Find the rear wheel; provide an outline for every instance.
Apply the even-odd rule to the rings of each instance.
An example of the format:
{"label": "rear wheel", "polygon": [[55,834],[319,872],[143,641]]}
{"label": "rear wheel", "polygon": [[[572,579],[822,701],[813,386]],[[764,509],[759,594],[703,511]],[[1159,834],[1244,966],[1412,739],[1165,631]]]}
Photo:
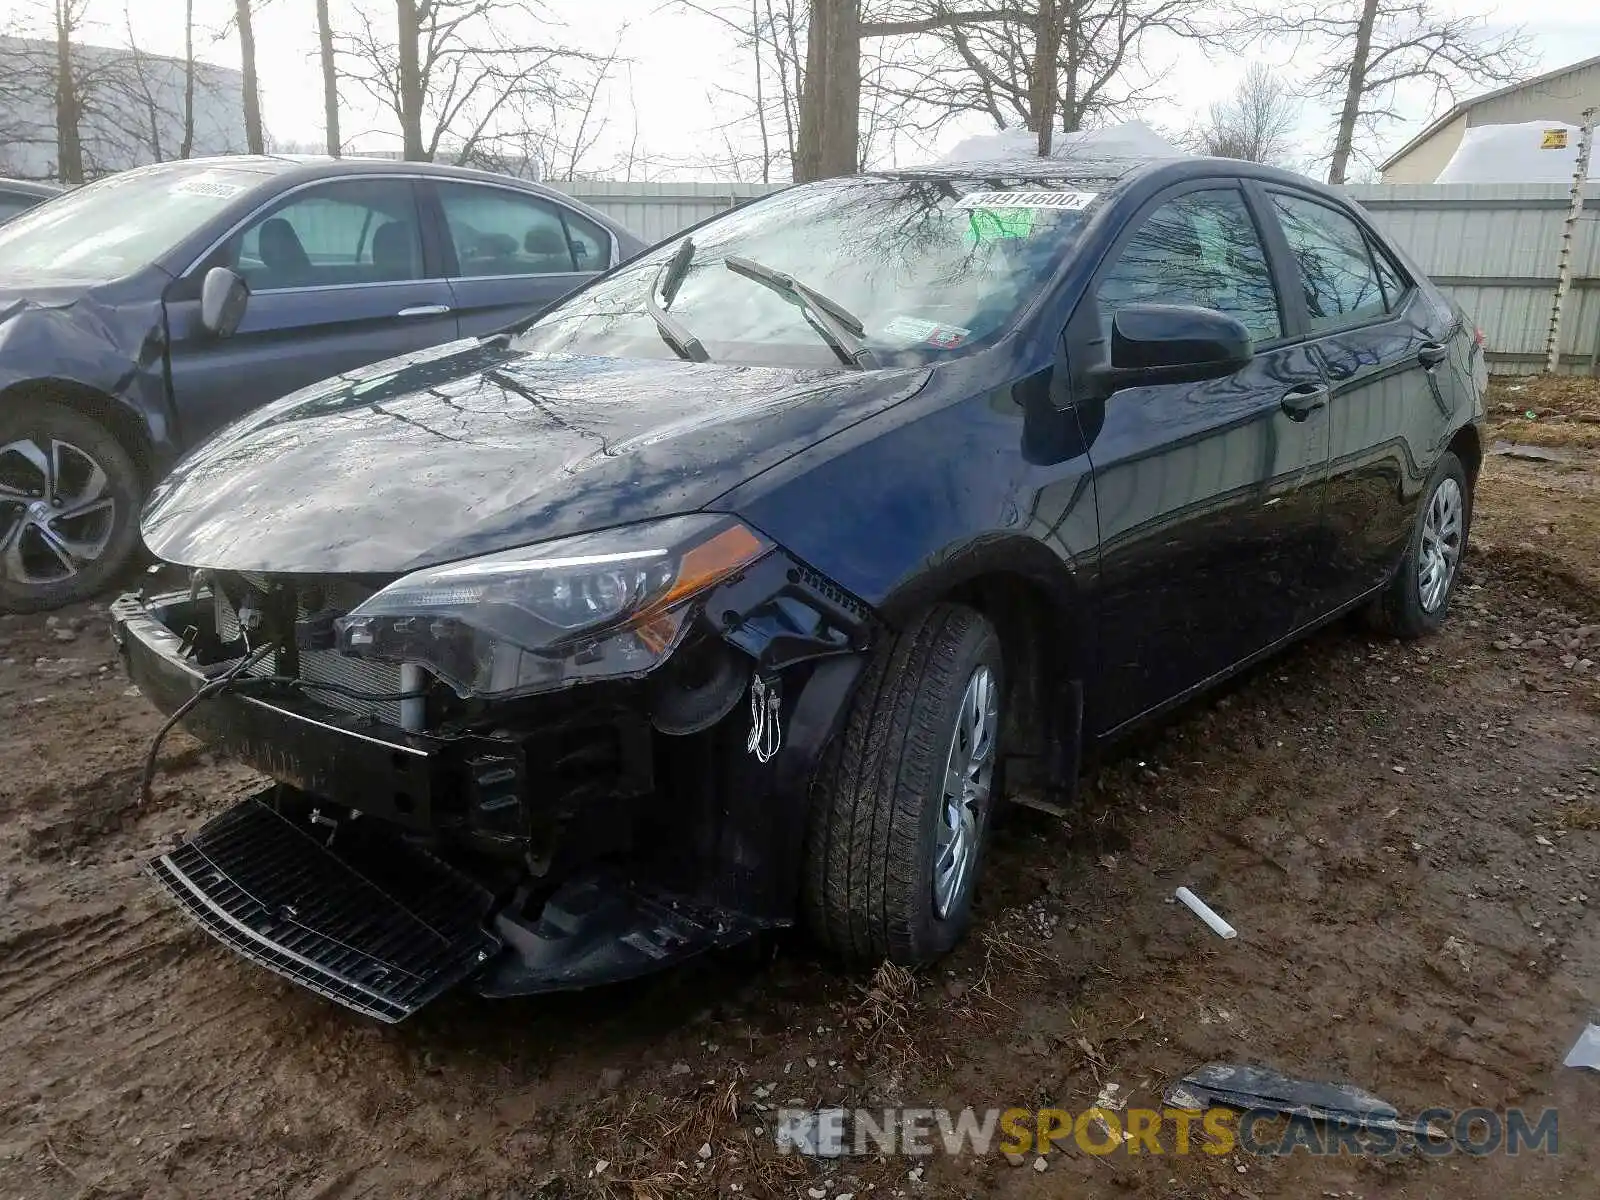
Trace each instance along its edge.
{"label": "rear wheel", "polygon": [[91,597],[107,585],[132,554],[138,538],[136,515],[142,489],[136,468],[127,452],[107,430],[81,413],[56,405],[23,399],[0,414],[0,609],[16,612],[47,610]]}
{"label": "rear wheel", "polygon": [[804,909],[812,934],[827,948],[857,963],[875,963],[886,958],[906,967],[923,964],[949,951],[966,931],[993,804],[1003,688],[1001,648],[997,634],[982,614],[961,605],[939,604],[924,613],[876,656],[861,684],[841,736],[815,782],[806,855]]}
{"label": "rear wheel", "polygon": [[1394,581],[1377,606],[1379,625],[1400,638],[1412,639],[1438,631],[1445,620],[1465,550],[1470,525],[1472,494],[1463,466],[1453,451],[1443,454],[1430,477],[1406,553]]}

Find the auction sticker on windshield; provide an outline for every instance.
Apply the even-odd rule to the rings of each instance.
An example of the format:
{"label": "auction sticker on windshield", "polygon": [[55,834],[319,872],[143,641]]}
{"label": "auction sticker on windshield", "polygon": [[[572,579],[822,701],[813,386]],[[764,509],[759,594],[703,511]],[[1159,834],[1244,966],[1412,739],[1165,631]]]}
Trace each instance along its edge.
{"label": "auction sticker on windshield", "polygon": [[215,176],[201,175],[177,182],[171,189],[174,193],[200,195],[221,198],[230,198],[239,194],[246,190],[242,185],[225,181]]}
{"label": "auction sticker on windshield", "polygon": [[965,209],[1049,209],[1075,211],[1083,209],[1096,198],[1096,193],[1052,191],[986,191],[969,193],[956,200],[955,207]]}

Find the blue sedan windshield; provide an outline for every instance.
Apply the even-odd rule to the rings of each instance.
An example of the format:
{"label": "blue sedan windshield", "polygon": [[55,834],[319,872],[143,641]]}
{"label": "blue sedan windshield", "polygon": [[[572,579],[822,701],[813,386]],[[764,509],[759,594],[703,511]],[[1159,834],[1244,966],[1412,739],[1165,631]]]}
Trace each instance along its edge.
{"label": "blue sedan windshield", "polygon": [[[1044,287],[1074,245],[1095,194],[1072,185],[913,179],[845,179],[793,189],[726,215],[692,232],[695,253],[681,285],[664,307],[702,342],[713,360],[779,365],[819,365],[837,361],[800,306],[768,287],[726,268],[726,258],[736,255],[787,274],[860,318],[868,345],[881,362],[912,365],[980,346],[1002,334]],[[645,309],[645,299],[682,240],[673,238],[552,310],[518,338],[517,347],[554,353],[624,357],[666,357],[672,354]]]}
{"label": "blue sedan windshield", "polygon": [[98,281],[123,277],[154,261],[266,177],[262,172],[212,165],[177,163],[135,169],[115,174],[50,200],[0,227],[0,275],[34,281]]}

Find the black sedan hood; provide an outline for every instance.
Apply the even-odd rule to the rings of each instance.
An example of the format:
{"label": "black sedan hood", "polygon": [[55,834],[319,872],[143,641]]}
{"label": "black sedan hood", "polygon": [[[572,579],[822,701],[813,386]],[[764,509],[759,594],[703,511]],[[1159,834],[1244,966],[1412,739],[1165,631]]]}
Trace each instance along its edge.
{"label": "black sedan hood", "polygon": [[142,520],[145,542],[162,559],[184,565],[278,573],[393,573],[578,532],[694,510],[809,445],[912,395],[927,381],[927,369],[842,372],[648,360],[559,358],[514,351],[502,339],[445,346],[330,380],[261,409],[191,454],[154,494]]}

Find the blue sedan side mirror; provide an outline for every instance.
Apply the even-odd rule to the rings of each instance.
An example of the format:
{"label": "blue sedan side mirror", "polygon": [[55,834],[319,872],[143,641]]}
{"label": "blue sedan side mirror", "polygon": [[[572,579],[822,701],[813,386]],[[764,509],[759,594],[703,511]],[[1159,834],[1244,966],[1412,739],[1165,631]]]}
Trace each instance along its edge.
{"label": "blue sedan side mirror", "polygon": [[200,323],[205,330],[220,339],[233,335],[242,320],[248,303],[249,295],[248,284],[238,273],[226,267],[218,266],[210,269],[203,279],[201,296]]}

